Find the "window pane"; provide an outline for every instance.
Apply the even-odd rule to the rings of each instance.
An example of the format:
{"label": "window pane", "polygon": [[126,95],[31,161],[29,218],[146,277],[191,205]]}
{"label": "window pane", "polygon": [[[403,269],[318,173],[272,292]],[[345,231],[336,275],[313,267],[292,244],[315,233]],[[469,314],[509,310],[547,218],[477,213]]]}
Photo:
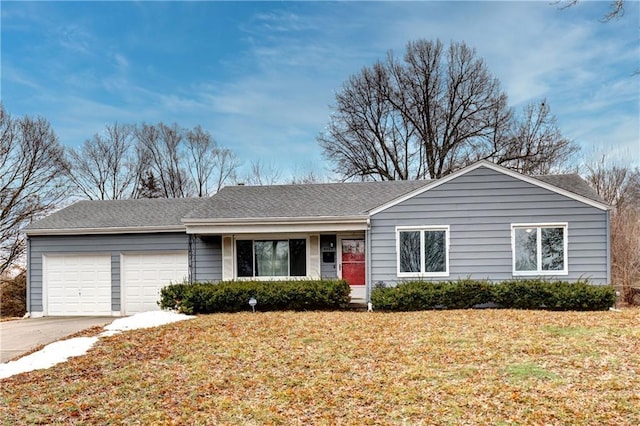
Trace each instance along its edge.
{"label": "window pane", "polygon": [[243,241],[236,241],[236,262],[238,271],[237,275],[240,277],[253,277],[253,242],[249,240]]}
{"label": "window pane", "polygon": [[399,242],[400,272],[421,272],[420,247],[420,231],[405,231],[399,233]]}
{"label": "window pane", "polygon": [[284,241],[254,241],[255,259],[255,276],[288,276],[288,241]]}
{"label": "window pane", "polygon": [[537,228],[515,228],[515,249],[516,271],[537,271]]}
{"label": "window pane", "polygon": [[289,266],[289,272],[290,276],[306,276],[306,239],[293,239],[289,241],[289,251],[290,255]]}
{"label": "window pane", "polygon": [[542,270],[564,270],[564,228],[541,228],[541,242]]}
{"label": "window pane", "polygon": [[425,245],[424,249],[425,255],[425,272],[446,272],[446,232],[442,229],[437,231],[424,231],[425,237],[424,236]]}

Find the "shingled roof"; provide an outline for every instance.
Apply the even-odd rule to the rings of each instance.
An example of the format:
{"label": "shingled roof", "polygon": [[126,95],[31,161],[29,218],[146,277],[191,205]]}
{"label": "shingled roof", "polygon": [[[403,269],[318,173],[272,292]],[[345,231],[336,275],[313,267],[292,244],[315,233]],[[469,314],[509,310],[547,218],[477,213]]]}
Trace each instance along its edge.
{"label": "shingled roof", "polygon": [[180,230],[184,228],[181,219],[188,213],[201,206],[209,200],[201,198],[178,198],[176,199],[147,199],[79,201],[61,210],[31,224],[24,229],[29,233],[35,233],[39,230],[70,230],[103,229],[112,231],[129,228],[137,229],[141,231],[157,229],[167,230],[173,228]]}
{"label": "shingled roof", "polygon": [[268,218],[307,217],[339,217],[365,215],[372,209],[425,185],[430,181],[396,181],[316,184],[260,186],[241,186],[225,187],[203,206],[187,215],[184,219],[211,218]]}
{"label": "shingled roof", "polygon": [[605,204],[605,202],[589,184],[577,174],[555,174],[553,175],[549,175],[533,176],[534,178],[557,187],[592,200],[601,203]]}
{"label": "shingled roof", "polygon": [[[373,210],[428,185],[437,184],[437,181],[422,180],[418,181],[397,181],[264,186],[227,186],[211,198],[147,199],[104,201],[80,201],[30,225],[25,229],[28,234],[49,233],[75,233],[83,230],[111,232],[143,232],[185,230],[185,223],[208,219],[318,218],[365,217]],[[602,205],[606,204],[589,185],[576,174],[533,176],[545,185],[551,185]]]}

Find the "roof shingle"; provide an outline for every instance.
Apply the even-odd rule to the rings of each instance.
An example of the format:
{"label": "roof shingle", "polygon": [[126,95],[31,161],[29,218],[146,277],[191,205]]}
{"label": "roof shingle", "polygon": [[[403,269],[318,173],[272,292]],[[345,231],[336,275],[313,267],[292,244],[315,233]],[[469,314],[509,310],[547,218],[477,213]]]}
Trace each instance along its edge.
{"label": "roof shingle", "polygon": [[225,187],[201,207],[187,215],[184,219],[213,218],[275,218],[298,217],[337,217],[366,215],[368,211],[425,185],[430,181],[421,181],[397,181],[294,185],[254,186],[241,186]]}
{"label": "roof shingle", "polygon": [[[396,181],[263,186],[236,186],[226,187],[210,198],[145,199],[101,201],[80,201],[65,208],[28,226],[26,232],[42,230],[68,230],[129,228],[143,232],[147,228],[184,228],[183,220],[216,219],[303,218],[365,216],[372,210],[435,181],[422,180],[418,181]],[[586,182],[576,174],[534,176],[535,179],[600,203],[605,203]]]}
{"label": "roof shingle", "polygon": [[148,199],[80,201],[31,224],[26,229],[27,231],[49,229],[62,229],[123,228],[168,227],[183,227],[181,220],[186,214],[203,205],[208,199],[196,198],[175,199]]}

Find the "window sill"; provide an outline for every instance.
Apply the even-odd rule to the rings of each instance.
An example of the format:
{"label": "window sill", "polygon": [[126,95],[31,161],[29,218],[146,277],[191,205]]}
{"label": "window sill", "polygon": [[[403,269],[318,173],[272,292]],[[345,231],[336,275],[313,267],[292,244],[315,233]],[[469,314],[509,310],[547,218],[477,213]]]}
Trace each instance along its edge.
{"label": "window sill", "polygon": [[515,277],[526,276],[524,277],[539,276],[551,276],[564,275],[568,275],[568,271],[564,270],[565,271],[513,271],[512,274]]}
{"label": "window sill", "polygon": [[439,272],[437,273],[397,273],[397,277],[400,278],[425,278],[444,277],[448,277],[450,276],[449,272]]}
{"label": "window sill", "polygon": [[260,276],[258,277],[235,277],[234,279],[238,281],[279,281],[284,280],[288,281],[301,280],[318,280],[322,277],[302,276]]}

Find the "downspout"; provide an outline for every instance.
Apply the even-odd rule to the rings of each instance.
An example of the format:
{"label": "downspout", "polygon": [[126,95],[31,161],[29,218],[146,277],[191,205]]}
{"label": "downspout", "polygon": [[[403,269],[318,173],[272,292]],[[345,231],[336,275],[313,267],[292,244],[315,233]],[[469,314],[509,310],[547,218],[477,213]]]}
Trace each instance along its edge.
{"label": "downspout", "polygon": [[28,315],[31,311],[31,242],[30,238],[26,235],[27,255],[27,263],[26,286],[26,311]]}
{"label": "downspout", "polygon": [[194,234],[189,234],[188,245],[188,279],[190,284],[194,283],[195,268],[196,264],[195,257],[195,251],[196,251],[194,242],[195,236]]}
{"label": "downspout", "polygon": [[607,210],[606,213],[606,255],[607,259],[606,266],[606,284],[613,284],[611,281],[611,239],[610,222],[611,210]]}
{"label": "downspout", "polygon": [[367,228],[365,231],[366,255],[366,260],[365,295],[365,300],[367,303],[371,302],[371,270],[372,272],[371,263],[371,247],[372,247],[370,235],[371,233],[371,225],[370,218],[367,218]]}

